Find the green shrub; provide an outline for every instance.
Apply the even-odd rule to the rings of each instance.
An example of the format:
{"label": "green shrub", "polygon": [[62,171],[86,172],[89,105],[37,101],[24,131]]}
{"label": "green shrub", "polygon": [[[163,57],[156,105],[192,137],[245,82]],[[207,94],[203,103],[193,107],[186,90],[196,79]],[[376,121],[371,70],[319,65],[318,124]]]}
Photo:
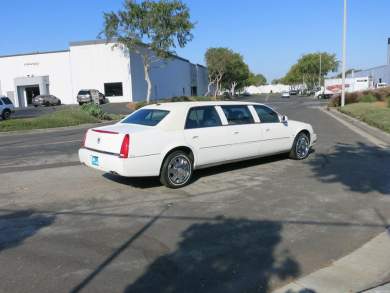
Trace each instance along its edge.
{"label": "green shrub", "polygon": [[[346,93],[345,100],[345,104],[351,104],[359,102],[359,95],[356,93]],[[336,107],[341,106],[341,96],[340,94],[336,94],[331,97],[328,103],[328,106],[332,107]]]}
{"label": "green shrub", "polygon": [[387,99],[387,105],[389,109],[390,107],[390,96],[388,96]]}
{"label": "green shrub", "polygon": [[363,96],[362,95],[359,99],[359,102],[368,103],[372,103],[377,101],[377,98],[372,94],[367,94]]}
{"label": "green shrub", "polygon": [[108,116],[103,110],[100,105],[93,103],[86,103],[88,104],[84,104],[81,106],[81,110],[89,114],[90,115],[99,119],[103,119],[110,120],[105,118],[108,118]]}
{"label": "green shrub", "polygon": [[73,108],[69,109],[65,109],[57,111],[37,117],[32,118],[12,119],[0,122],[0,132],[9,131],[27,130],[36,129],[43,129],[50,128],[71,126],[83,124],[88,123],[97,123],[101,121],[98,118],[94,117],[78,108]]}

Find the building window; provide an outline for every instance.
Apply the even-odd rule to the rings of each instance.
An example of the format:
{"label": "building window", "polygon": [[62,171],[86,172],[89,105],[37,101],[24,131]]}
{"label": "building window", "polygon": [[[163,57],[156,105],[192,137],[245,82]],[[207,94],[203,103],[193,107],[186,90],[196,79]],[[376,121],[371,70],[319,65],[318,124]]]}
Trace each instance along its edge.
{"label": "building window", "polygon": [[121,82],[117,82],[115,83],[106,83],[104,84],[105,96],[108,97],[119,96],[123,96],[123,87]]}

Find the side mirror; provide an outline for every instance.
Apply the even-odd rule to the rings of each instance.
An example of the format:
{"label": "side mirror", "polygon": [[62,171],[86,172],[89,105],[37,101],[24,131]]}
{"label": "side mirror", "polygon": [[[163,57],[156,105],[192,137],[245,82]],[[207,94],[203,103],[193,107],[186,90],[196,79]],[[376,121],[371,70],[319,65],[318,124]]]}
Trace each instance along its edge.
{"label": "side mirror", "polygon": [[288,122],[288,117],[285,115],[283,115],[281,119],[281,122],[285,124],[289,123]]}

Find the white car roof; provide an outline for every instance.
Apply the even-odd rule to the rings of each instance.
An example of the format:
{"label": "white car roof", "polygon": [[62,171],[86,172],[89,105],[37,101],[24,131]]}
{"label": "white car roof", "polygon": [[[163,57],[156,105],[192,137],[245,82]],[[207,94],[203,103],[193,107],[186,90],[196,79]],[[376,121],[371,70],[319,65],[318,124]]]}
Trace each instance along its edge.
{"label": "white car roof", "polygon": [[197,101],[193,102],[174,102],[160,103],[148,105],[141,109],[154,109],[165,110],[171,112],[156,126],[165,130],[182,130],[184,126],[186,118],[189,108],[193,107],[206,106],[212,106],[235,105],[263,105],[263,104],[251,102],[225,101]]}
{"label": "white car roof", "polygon": [[158,109],[173,110],[177,110],[184,109],[186,110],[191,107],[202,106],[209,106],[230,105],[255,105],[253,104],[263,105],[259,103],[250,102],[228,101],[195,101],[193,102],[174,102],[160,103],[148,105],[143,108],[148,109]]}

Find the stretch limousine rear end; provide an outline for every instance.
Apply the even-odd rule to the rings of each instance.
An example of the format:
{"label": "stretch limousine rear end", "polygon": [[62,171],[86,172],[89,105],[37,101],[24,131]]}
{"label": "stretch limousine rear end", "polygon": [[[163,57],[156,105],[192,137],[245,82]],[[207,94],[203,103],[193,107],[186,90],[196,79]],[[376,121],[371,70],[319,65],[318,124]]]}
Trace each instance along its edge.
{"label": "stretch limousine rear end", "polygon": [[113,125],[90,129],[86,132],[83,144],[79,152],[80,161],[91,168],[127,177],[159,176],[161,183],[171,188],[178,188],[184,186],[190,182],[194,170],[231,162],[282,153],[289,153],[291,158],[300,160],[305,158],[309,155],[309,151],[316,141],[317,137],[311,125],[306,123],[288,120],[287,116],[282,116],[266,105],[254,103],[238,102],[180,102],[149,105],[136,111],[119,122]]}

